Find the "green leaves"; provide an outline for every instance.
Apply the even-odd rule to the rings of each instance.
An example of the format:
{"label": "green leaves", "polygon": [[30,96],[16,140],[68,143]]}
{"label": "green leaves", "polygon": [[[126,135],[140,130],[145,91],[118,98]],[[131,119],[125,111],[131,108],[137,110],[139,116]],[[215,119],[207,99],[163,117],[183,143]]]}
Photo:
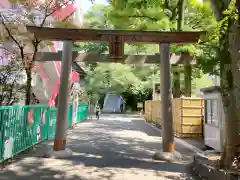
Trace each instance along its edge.
{"label": "green leaves", "polygon": [[173,52],[177,54],[184,53],[188,53],[193,56],[197,50],[197,47],[195,45],[191,44],[186,44],[188,45],[172,45],[171,48],[171,52]]}
{"label": "green leaves", "polygon": [[114,6],[115,5],[110,5],[107,10],[107,17],[110,21],[110,22],[114,24],[115,28],[120,29],[132,29],[137,30],[135,29],[142,30],[165,30],[169,28],[169,24],[165,15],[164,9],[158,6],[150,6],[144,7],[146,6],[135,5],[128,2],[128,6],[123,9],[120,9]]}
{"label": "green leaves", "polygon": [[98,64],[96,68],[93,70],[89,70],[87,74],[86,80],[87,90],[95,93],[96,94],[105,93],[110,91],[121,94],[121,93],[125,92],[129,92],[133,94],[136,94],[145,90],[152,87],[152,80],[154,77],[153,75],[158,73],[156,67],[140,65],[136,66],[126,65],[113,63],[115,64]]}
{"label": "green leaves", "polygon": [[108,51],[108,47],[107,44],[103,43],[92,43],[88,42],[90,43],[75,43],[74,46],[74,51],[80,51],[89,52],[102,53],[106,53],[104,52]]}
{"label": "green leaves", "polygon": [[103,5],[99,4],[94,4],[90,10],[85,14],[84,18],[84,22],[83,26],[86,28],[101,29],[111,28],[111,25],[109,25],[108,21],[105,17],[106,15],[106,11],[107,7]]}
{"label": "green leaves", "polygon": [[207,2],[199,3],[195,1],[197,0],[190,0],[187,6],[187,11],[185,14],[185,24],[192,30],[201,30],[208,31],[209,28],[216,26],[216,22],[212,15],[212,11],[209,3]]}
{"label": "green leaves", "polygon": [[[106,7],[102,5],[94,5],[92,9],[86,14],[84,26],[88,28],[99,28],[137,30],[172,31],[176,31],[177,27],[177,20],[179,16],[178,8],[179,0],[169,0],[165,1],[149,0],[111,0],[110,5]],[[193,73],[195,77],[201,77],[203,73],[218,73],[219,63],[216,58],[218,48],[216,48],[218,35],[216,30],[218,25],[212,15],[212,11],[209,2],[199,3],[195,0],[188,0],[185,6],[184,13],[184,22],[182,30],[191,31],[197,31],[204,30],[208,31],[207,36],[201,39],[200,44],[193,44],[179,45],[173,44],[171,47],[171,53],[181,53],[186,52],[193,56],[196,60],[198,64]],[[159,69],[157,65],[148,66],[144,65],[102,64],[98,64],[89,68],[87,79],[88,90],[97,93],[104,93],[110,90],[119,93],[127,91],[136,94],[145,92],[147,90],[152,88],[154,80],[159,79]],[[125,54],[154,54],[159,52],[159,45],[151,45],[135,44],[133,45],[125,44]],[[108,49],[105,44],[87,43],[77,44],[78,50],[88,52],[92,51],[101,53],[105,53]]]}

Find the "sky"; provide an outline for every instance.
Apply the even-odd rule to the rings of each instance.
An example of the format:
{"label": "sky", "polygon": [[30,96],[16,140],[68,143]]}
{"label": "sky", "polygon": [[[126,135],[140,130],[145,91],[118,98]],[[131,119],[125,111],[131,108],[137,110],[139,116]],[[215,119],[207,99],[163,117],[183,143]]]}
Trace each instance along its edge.
{"label": "sky", "polygon": [[[77,0],[80,1],[81,6],[84,13],[90,9],[92,5],[92,4],[90,0]],[[107,0],[95,0],[95,3],[102,4],[107,4]]]}

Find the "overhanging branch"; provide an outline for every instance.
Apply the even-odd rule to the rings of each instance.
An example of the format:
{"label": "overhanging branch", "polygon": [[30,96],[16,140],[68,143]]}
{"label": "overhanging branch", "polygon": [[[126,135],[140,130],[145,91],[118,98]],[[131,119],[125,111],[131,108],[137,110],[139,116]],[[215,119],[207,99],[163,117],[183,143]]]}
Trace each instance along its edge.
{"label": "overhanging branch", "polygon": [[141,18],[148,19],[154,21],[159,21],[159,19],[152,17],[144,15],[131,15],[127,17],[130,18]]}
{"label": "overhanging branch", "polygon": [[48,8],[50,8],[50,6],[54,0],[51,0],[50,4],[49,2],[46,8],[45,6],[45,16],[40,26],[41,27],[43,27],[47,18],[52,15],[57,11],[63,7],[64,6],[68,4],[68,3],[73,1],[74,0],[69,0],[65,2],[61,5],[57,7],[55,7],[50,13],[46,13],[48,12]]}
{"label": "overhanging branch", "polygon": [[1,23],[4,27],[4,28],[6,31],[8,35],[16,44],[19,48],[19,49],[23,49],[23,46],[21,46],[20,42],[17,41],[16,38],[15,39],[10,30],[5,23],[4,18],[0,12],[0,14]]}

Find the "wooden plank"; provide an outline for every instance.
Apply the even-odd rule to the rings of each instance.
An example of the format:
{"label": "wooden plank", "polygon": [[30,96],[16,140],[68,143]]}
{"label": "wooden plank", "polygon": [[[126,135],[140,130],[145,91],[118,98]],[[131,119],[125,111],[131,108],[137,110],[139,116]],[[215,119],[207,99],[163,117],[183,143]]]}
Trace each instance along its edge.
{"label": "wooden plank", "polygon": [[123,42],[130,43],[147,43],[151,44],[168,43],[191,43],[198,42],[200,35],[206,33],[202,31],[198,32],[171,32],[149,31],[136,31],[114,30],[108,30],[86,29],[71,29],[57,28],[41,27],[31,26],[27,26],[27,30],[32,33],[34,33],[36,37],[42,40],[67,40],[87,42],[110,42],[113,37],[120,36],[123,38]]}
{"label": "wooden plank", "polygon": [[182,115],[181,120],[182,118],[182,125],[181,123],[182,129],[181,136],[185,137],[189,137],[191,134],[196,135],[196,134],[200,135],[202,133],[203,123],[202,118],[203,120],[202,113],[202,99],[200,98],[181,98],[182,103],[180,104],[182,105],[181,109]]}
{"label": "wooden plank", "polygon": [[182,107],[182,116],[197,116],[201,115],[202,111],[202,108],[194,108],[186,107]]}
{"label": "wooden plank", "polygon": [[[118,63],[133,64],[141,64],[145,63],[150,64],[159,64],[160,62],[160,54],[150,55],[125,55],[124,58],[115,60],[111,59],[107,54],[91,53],[83,53],[73,52],[73,61],[89,63],[89,64],[98,62],[105,63],[114,62]],[[36,60],[39,61],[61,61],[62,53],[62,51],[58,51],[60,52],[39,52],[38,51]],[[175,61],[176,57],[180,57],[172,53],[170,61],[172,63],[170,64],[175,64]],[[175,69],[175,68],[172,70],[183,70],[183,66],[178,65],[178,68]]]}
{"label": "wooden plank", "polygon": [[160,125],[162,124],[160,116],[161,116],[161,101],[159,100],[153,100],[155,101],[151,101],[151,107],[152,117],[152,121],[156,124]]}
{"label": "wooden plank", "polygon": [[175,136],[182,137],[198,137],[202,136],[203,121],[202,110],[203,108],[202,99],[198,98],[176,98],[173,100],[174,124],[174,130]]}
{"label": "wooden plank", "polygon": [[183,123],[184,121],[184,125],[198,125],[202,124],[202,118],[203,120],[202,116],[188,117],[190,116],[186,116],[182,117],[182,119]]}
{"label": "wooden plank", "polygon": [[181,105],[181,99],[179,98],[174,98],[173,101],[173,117],[174,129],[175,133],[181,133],[182,131],[182,125],[181,127],[182,121]]}
{"label": "wooden plank", "polygon": [[182,138],[188,138],[197,139],[202,138],[202,133],[186,133],[184,134],[180,133],[182,134],[177,133],[173,134],[177,137]]}
{"label": "wooden plank", "polygon": [[152,114],[151,110],[152,112],[151,107],[151,101],[149,100],[150,101],[145,101],[145,117],[147,121],[152,122],[151,114]]}
{"label": "wooden plank", "polygon": [[201,134],[202,132],[202,126],[196,125],[184,125],[182,126],[183,128],[182,134],[186,134],[184,133],[188,134],[192,134],[190,133],[195,134]]}
{"label": "wooden plank", "polygon": [[200,107],[203,106],[203,100],[200,98],[184,98],[183,103],[183,107],[188,106],[192,106],[196,107],[196,106]]}

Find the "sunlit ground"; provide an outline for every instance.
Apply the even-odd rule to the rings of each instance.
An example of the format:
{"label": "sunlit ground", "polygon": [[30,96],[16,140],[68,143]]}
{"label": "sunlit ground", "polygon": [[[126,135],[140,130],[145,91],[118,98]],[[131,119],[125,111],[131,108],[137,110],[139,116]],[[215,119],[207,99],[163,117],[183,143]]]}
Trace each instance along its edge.
{"label": "sunlit ground", "polygon": [[[161,133],[144,122],[141,118],[136,115],[110,115],[104,116],[102,115],[99,121],[95,120],[83,122],[78,125],[78,127],[68,133],[68,146],[73,152],[73,156],[65,159],[52,159],[42,158],[44,150],[43,148],[38,149],[36,153],[31,157],[26,158],[19,162],[11,165],[0,173],[0,180],[7,179],[20,179],[24,180],[29,179],[64,179],[71,180],[75,179],[88,180],[96,180],[94,179],[109,180],[148,179],[148,180],[167,179],[192,179],[186,173],[186,165],[194,154],[191,150],[181,145],[176,144],[177,151],[182,152],[184,158],[183,161],[175,163],[157,162],[152,160],[152,155],[157,151],[161,149]],[[50,147],[52,142],[48,142],[47,146]]]}

